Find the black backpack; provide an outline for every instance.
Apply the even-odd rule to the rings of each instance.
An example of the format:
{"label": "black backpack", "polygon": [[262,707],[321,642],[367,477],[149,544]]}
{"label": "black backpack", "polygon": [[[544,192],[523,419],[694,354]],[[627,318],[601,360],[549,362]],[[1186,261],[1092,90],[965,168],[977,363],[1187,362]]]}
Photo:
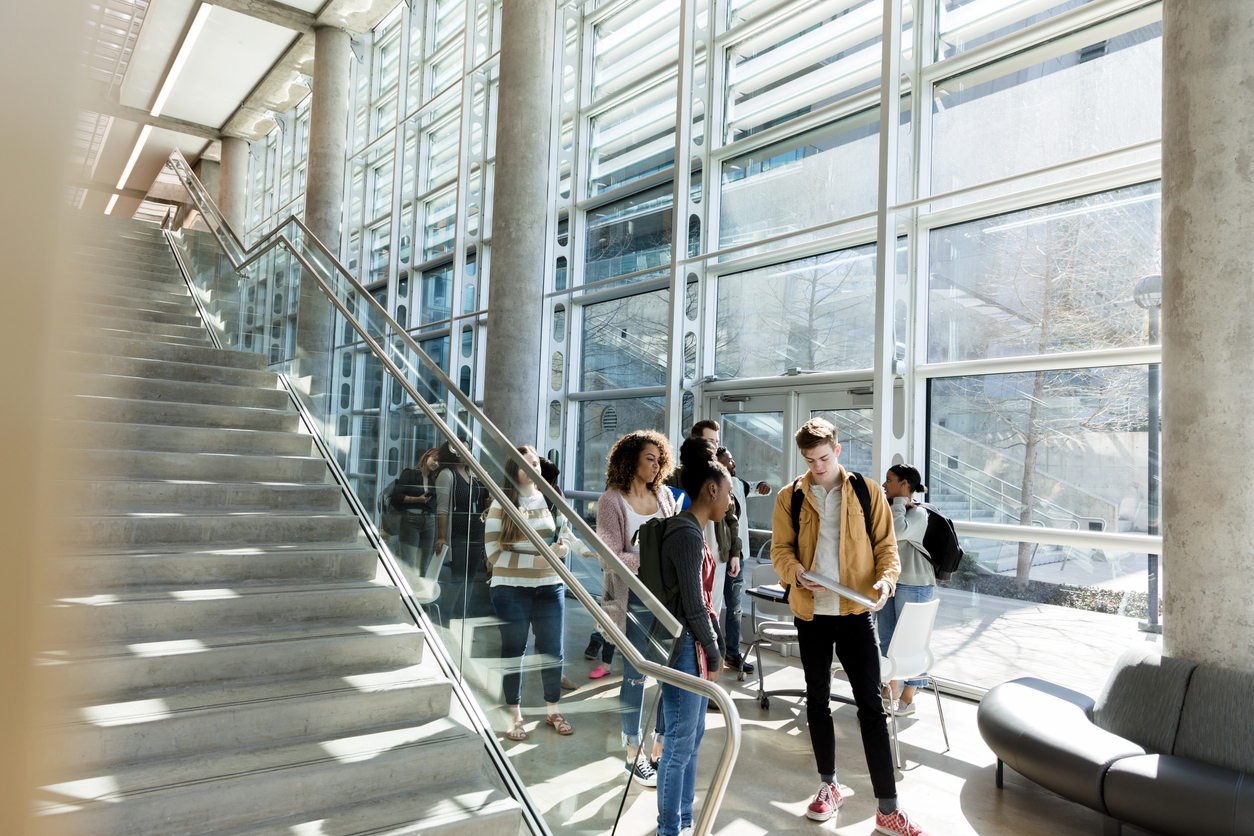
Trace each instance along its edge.
{"label": "black backpack", "polygon": [[[870,494],[863,476],[859,472],[847,471],[847,475],[853,487],[863,511],[866,530],[870,542],[874,545],[874,538],[872,533],[871,506]],[[800,514],[804,501],[805,494],[800,489],[803,476],[798,478],[793,481],[793,492],[791,496],[791,518],[795,536],[799,537]]]}
{"label": "black backpack", "polygon": [[[666,533],[668,524],[680,515],[667,518],[652,518],[644,522],[633,536],[632,543],[639,546],[640,563],[637,575],[640,580],[663,605],[669,608],[671,602],[678,593],[679,585],[669,587],[665,585],[662,574],[661,545]],[[695,526],[695,520],[690,523]]]}
{"label": "black backpack", "polygon": [[927,558],[934,568],[938,581],[945,581],[956,571],[964,556],[951,520],[926,505],[919,505],[927,512],[928,518],[927,528],[923,538],[923,547]]}

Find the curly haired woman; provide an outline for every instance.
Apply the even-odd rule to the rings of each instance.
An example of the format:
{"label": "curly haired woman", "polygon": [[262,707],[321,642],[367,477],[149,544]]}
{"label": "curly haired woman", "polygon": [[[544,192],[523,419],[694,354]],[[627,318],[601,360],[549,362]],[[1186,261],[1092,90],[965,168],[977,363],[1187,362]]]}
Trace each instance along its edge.
{"label": "curly haired woman", "polygon": [[[633,573],[639,570],[640,557],[638,547],[632,544],[632,537],[646,520],[656,517],[670,517],[676,513],[674,498],[664,483],[673,466],[673,453],[668,439],[656,431],[637,431],[620,438],[608,456],[606,489],[597,504],[596,533]],[[625,579],[603,563],[604,577],[603,608],[633,645],[643,653],[646,648],[646,632],[651,618],[647,609],[635,594],[631,593]],[[624,656],[624,678],[619,694],[623,745],[629,749],[642,746],[641,722],[645,679]],[[656,786],[658,776],[642,750],[635,761],[627,763],[636,782],[646,786]]]}

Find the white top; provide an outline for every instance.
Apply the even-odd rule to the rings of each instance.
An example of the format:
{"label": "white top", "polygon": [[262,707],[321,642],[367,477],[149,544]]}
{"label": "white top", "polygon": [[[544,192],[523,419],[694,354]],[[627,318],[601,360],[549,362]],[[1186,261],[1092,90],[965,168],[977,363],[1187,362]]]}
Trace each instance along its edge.
{"label": "white top", "polygon": [[[632,509],[629,503],[624,502],[626,509],[628,528],[627,535],[630,543],[642,524],[650,519],[664,517],[659,503],[658,509],[655,513],[648,515],[639,514]],[[631,548],[632,553],[639,553],[639,546],[638,542],[633,542]]]}
{"label": "white top", "polygon": [[[820,513],[820,530],[815,552],[814,571],[838,581],[840,577],[839,549],[840,545],[842,501],[842,484],[838,484],[829,491],[817,484],[812,484],[811,489]],[[837,593],[825,589],[814,591],[815,615],[840,615],[841,598]]]}

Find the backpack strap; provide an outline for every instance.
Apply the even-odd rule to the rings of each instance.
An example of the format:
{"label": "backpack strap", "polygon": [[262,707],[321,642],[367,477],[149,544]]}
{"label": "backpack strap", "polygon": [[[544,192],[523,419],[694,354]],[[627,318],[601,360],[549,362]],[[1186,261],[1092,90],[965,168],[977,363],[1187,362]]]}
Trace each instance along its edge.
{"label": "backpack strap", "polygon": [[858,472],[849,471],[848,476],[850,480],[863,511],[865,526],[869,541],[874,545],[875,541],[872,532],[871,509],[871,500],[865,478]]}

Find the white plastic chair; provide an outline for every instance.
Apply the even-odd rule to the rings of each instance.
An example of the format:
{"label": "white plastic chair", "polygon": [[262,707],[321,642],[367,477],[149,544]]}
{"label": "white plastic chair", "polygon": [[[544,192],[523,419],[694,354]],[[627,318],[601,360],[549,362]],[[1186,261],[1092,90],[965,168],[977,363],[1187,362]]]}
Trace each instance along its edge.
{"label": "white plastic chair", "polygon": [[[930,649],[930,641],[940,601],[936,599],[923,603],[905,603],[898,617],[886,658],[881,656],[881,684],[887,684],[897,680],[926,678],[934,690],[947,753],[950,749],[941,703],[939,685],[928,673],[934,665],[934,655]],[[896,767],[902,768],[898,738],[897,717],[894,700],[890,710]]]}
{"label": "white plastic chair", "polygon": [[[764,672],[761,654],[761,644],[785,644],[797,641],[797,630],[793,623],[791,608],[787,603],[766,601],[752,596],[746,596],[750,603],[751,642],[749,650],[756,655],[758,682],[758,700],[762,709],[769,709],[770,695],[805,697],[805,690],[792,690],[766,691],[764,685]],[[751,589],[776,583],[781,579],[770,562],[760,564],[754,568],[750,580]]]}

